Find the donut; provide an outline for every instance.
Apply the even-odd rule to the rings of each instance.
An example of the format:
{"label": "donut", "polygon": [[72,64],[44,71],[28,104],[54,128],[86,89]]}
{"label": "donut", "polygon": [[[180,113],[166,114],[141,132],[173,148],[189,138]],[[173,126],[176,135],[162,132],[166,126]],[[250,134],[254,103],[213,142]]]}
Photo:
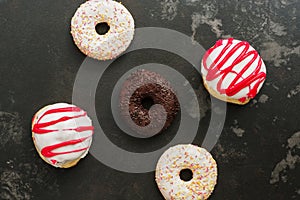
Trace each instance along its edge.
{"label": "donut", "polygon": [[87,113],[80,108],[70,104],[64,103],[57,103],[41,108],[34,116],[32,122],[32,138],[35,146],[41,158],[49,164],[55,167],[68,168],[77,164],[79,160],[87,155],[92,142],[92,137],[94,128],[92,125],[91,119],[87,116]]}
{"label": "donut", "polygon": [[201,69],[204,85],[211,95],[221,100],[242,105],[246,104],[257,95],[266,79],[266,66],[256,50],[247,42],[231,38],[225,39],[218,40],[214,46],[207,51],[203,57],[201,65]]}
{"label": "donut", "polygon": [[[123,83],[120,95],[120,106],[121,114],[126,120],[129,126],[135,131],[141,135],[150,136],[149,134],[153,134],[152,136],[156,134],[161,132],[169,127],[175,118],[180,107],[178,100],[175,93],[171,87],[169,82],[159,74],[155,72],[149,71],[144,69],[140,69],[132,73]],[[160,105],[165,109],[152,109],[156,105]],[[148,106],[143,103],[148,100]],[[152,133],[157,132],[154,134]]]}
{"label": "donut", "polygon": [[[131,42],[133,38],[134,34],[134,20],[132,16],[128,10],[120,3],[116,2],[112,0],[89,0],[84,3],[78,8],[73,17],[71,21],[71,32],[74,41],[78,48],[86,55],[92,58],[100,60],[107,60],[112,59],[118,56],[127,49]],[[106,25],[108,30],[107,33],[102,33],[98,34],[96,27],[98,25]]]}
{"label": "donut", "polygon": [[[212,193],[217,182],[217,166],[216,162],[213,158],[209,152],[204,149],[194,145],[189,144],[187,145],[179,145],[172,147],[165,151],[158,161],[155,174],[157,184],[159,189],[166,200],[192,200],[207,199]],[[181,176],[183,171],[189,171],[191,174],[191,178],[183,180]]]}

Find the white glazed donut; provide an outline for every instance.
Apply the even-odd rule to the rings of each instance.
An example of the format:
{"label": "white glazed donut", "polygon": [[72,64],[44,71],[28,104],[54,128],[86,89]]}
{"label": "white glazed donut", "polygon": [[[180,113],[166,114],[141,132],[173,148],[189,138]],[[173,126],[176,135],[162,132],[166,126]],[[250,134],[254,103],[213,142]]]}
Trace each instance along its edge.
{"label": "white glazed donut", "polygon": [[[133,38],[134,32],[134,20],[132,16],[128,10],[120,3],[116,2],[112,0],[89,0],[81,5],[77,10],[71,21],[71,33],[73,37],[74,42],[83,53],[90,57],[100,60],[105,60],[112,59],[118,56],[127,49],[131,42]],[[108,32],[103,35],[99,35],[96,30],[96,25],[100,23],[107,23],[110,28]]]}
{"label": "white glazed donut", "polygon": [[215,45],[207,51],[202,60],[201,70],[205,87],[216,98],[229,102],[239,104],[246,104],[253,98],[254,98],[261,88],[266,78],[266,66],[256,50],[246,41],[241,41],[231,38],[217,41]]}
{"label": "white glazed donut", "polygon": [[55,103],[57,104],[50,105],[43,108],[38,111],[33,118],[32,123],[32,136],[36,149],[43,160],[55,167],[67,168],[76,165],[79,160],[87,155],[92,142],[92,137],[94,128],[90,119],[87,115],[87,113],[78,107],[65,103]]}
{"label": "white glazed donut", "polygon": [[[204,149],[193,145],[178,145],[168,149],[160,158],[157,164],[156,171],[156,181],[159,189],[166,200],[193,200],[206,199],[210,196],[213,191],[217,181],[217,165],[211,154]],[[192,179],[188,181],[185,181],[180,178],[181,171],[186,169],[191,170],[192,174]]]}

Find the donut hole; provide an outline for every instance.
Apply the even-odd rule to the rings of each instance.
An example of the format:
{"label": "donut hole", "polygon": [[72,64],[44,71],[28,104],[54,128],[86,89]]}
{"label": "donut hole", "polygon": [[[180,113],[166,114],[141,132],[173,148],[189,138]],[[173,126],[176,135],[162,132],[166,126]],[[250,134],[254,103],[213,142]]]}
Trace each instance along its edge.
{"label": "donut hole", "polygon": [[149,110],[154,104],[154,100],[150,97],[146,97],[142,99],[141,103],[143,107],[143,108]]}
{"label": "donut hole", "polygon": [[192,170],[188,169],[184,169],[180,171],[180,179],[186,182],[191,180],[193,178],[193,174]]}
{"label": "donut hole", "polygon": [[110,26],[107,24],[109,23],[103,22],[99,23],[98,23],[95,28],[97,33],[100,35],[104,35],[110,30]]}

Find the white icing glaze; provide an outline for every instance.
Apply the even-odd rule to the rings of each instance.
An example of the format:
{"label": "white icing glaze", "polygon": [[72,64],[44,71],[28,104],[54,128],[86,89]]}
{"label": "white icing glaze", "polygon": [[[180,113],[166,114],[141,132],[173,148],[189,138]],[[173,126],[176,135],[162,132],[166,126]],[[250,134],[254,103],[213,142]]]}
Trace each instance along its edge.
{"label": "white icing glaze", "polygon": [[[82,52],[88,56],[97,59],[101,60],[105,60],[112,59],[118,56],[127,49],[131,42],[133,38],[134,32],[134,20],[132,16],[128,10],[120,3],[110,0],[91,0],[82,4],[78,9],[73,17],[71,21],[71,32],[75,43]],[[109,31],[104,35],[100,35],[97,33],[95,28],[97,24],[102,22],[106,22],[110,27]]]}
{"label": "white icing glaze", "polygon": [[[46,161],[56,167],[61,167],[65,164],[84,157],[86,156],[91,145],[92,141],[93,130],[88,130],[80,132],[73,130],[66,130],[69,129],[75,129],[79,127],[88,127],[92,126],[91,119],[87,116],[83,110],[71,112],[60,112],[48,114],[46,112],[54,109],[67,108],[76,108],[76,106],[65,103],[59,103],[47,106],[38,111],[33,120],[33,139],[36,147],[40,154],[43,148],[58,144],[63,142],[67,142],[72,140],[76,140],[84,138],[88,138],[76,144],[68,145],[53,150],[53,152],[58,153],[74,151],[80,149],[86,148],[87,149],[77,152],[67,153],[59,155],[48,157],[42,156]],[[50,132],[41,134],[34,132],[34,126],[37,124],[41,124],[55,121],[63,118],[64,117],[69,117],[80,116],[80,117],[75,118],[56,123],[46,127],[42,130],[49,130],[54,132]]]}
{"label": "white icing glaze", "polygon": [[[262,86],[264,82],[265,78],[261,82],[257,79],[248,84],[244,87],[239,90],[236,94],[232,95],[228,95],[222,91],[222,93],[218,90],[217,85],[221,81],[221,89],[228,89],[229,86],[237,76],[238,73],[243,74],[238,80],[236,84],[240,83],[243,80],[252,75],[258,66],[258,64],[261,60],[262,63],[258,73],[262,73],[266,74],[266,67],[264,63],[259,55],[257,57],[254,61],[245,72],[241,72],[251,60],[254,56],[245,56],[240,63],[236,64],[232,69],[230,73],[226,74],[223,74],[224,70],[232,66],[233,63],[237,57],[245,53],[246,54],[251,51],[255,51],[257,53],[255,49],[249,44],[249,49],[245,52],[243,52],[245,46],[240,47],[231,55],[229,53],[238,43],[243,42],[235,39],[232,40],[232,45],[230,45],[228,49],[224,52],[222,52],[225,48],[227,44],[229,44],[230,39],[223,39],[221,44],[210,53],[206,61],[206,65],[210,68],[207,70],[204,66],[204,60],[202,60],[201,67],[201,71],[204,79],[208,86],[215,91],[219,95],[225,98],[232,98],[236,100],[254,98],[249,96],[250,88],[253,88],[258,82],[259,84],[256,93],[254,96],[258,93]],[[226,55],[231,57],[220,67],[217,73],[219,73],[218,77],[212,80],[207,80],[206,76],[212,68],[213,64],[216,66],[225,58]],[[218,57],[218,56],[222,56],[217,62],[213,63]]]}
{"label": "white icing glaze", "polygon": [[[217,181],[217,166],[215,161],[209,152],[202,148],[192,145],[178,145],[168,149],[160,158],[157,164],[156,171],[156,181],[159,188],[166,200],[181,199],[189,200],[200,199],[207,199],[211,194]],[[180,175],[180,171],[184,169],[190,169],[193,173],[193,178],[189,181],[185,181],[181,180]]]}

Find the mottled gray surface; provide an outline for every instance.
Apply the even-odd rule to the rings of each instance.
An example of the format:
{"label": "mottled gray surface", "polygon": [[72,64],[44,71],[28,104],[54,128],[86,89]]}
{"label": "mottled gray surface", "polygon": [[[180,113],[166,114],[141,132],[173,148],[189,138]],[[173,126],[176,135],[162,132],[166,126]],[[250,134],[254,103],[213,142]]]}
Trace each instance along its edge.
{"label": "mottled gray surface", "polygon": [[[136,27],[155,26],[174,29],[187,35],[207,48],[213,45],[217,39],[232,37],[248,41],[258,50],[265,61],[268,71],[267,80],[260,94],[246,106],[228,105],[226,124],[221,137],[212,153],[218,163],[219,172],[218,183],[211,199],[300,199],[299,147],[300,91],[299,87],[300,71],[299,61],[300,53],[299,0],[123,0],[123,4],[131,11],[136,21]],[[1,95],[0,108],[0,199],[131,199],[162,199],[154,180],[154,173],[140,174],[128,174],[115,171],[101,164],[90,155],[73,168],[68,170],[56,169],[46,164],[38,157],[31,140],[30,124],[33,114],[41,107],[47,104],[62,101],[71,102],[72,88],[76,73],[85,57],[76,48],[69,33],[70,20],[77,7],[85,1],[45,0],[36,1],[30,0],[0,0],[0,24],[1,30],[0,53],[0,91]],[[174,55],[160,51],[150,50],[132,53],[117,60],[113,69],[121,69],[123,61],[128,66],[150,61],[164,63],[175,68],[185,75],[194,87],[199,98],[202,118],[198,135],[193,143],[201,144],[210,119],[210,97],[201,84],[201,79],[188,63]],[[101,104],[101,96],[108,96],[109,92],[101,91],[120,75],[116,72],[108,71],[99,88],[97,110],[104,113],[107,106]],[[137,149],[133,141],[128,141],[117,132],[109,136],[112,141],[129,149]],[[167,142],[177,128],[175,124],[161,139]],[[108,129],[116,125],[107,118],[104,122]],[[152,145],[144,142],[145,149],[151,149]]]}
{"label": "mottled gray surface", "polygon": [[287,170],[290,169],[295,169],[296,165],[300,162],[300,156],[294,153],[298,150],[300,149],[300,132],[296,132],[292,137],[288,139],[288,144],[286,147],[288,150],[286,157],[287,158],[282,159],[276,166],[272,172],[270,182],[272,184],[274,184],[280,181],[280,180],[285,183],[288,181],[287,176]]}

